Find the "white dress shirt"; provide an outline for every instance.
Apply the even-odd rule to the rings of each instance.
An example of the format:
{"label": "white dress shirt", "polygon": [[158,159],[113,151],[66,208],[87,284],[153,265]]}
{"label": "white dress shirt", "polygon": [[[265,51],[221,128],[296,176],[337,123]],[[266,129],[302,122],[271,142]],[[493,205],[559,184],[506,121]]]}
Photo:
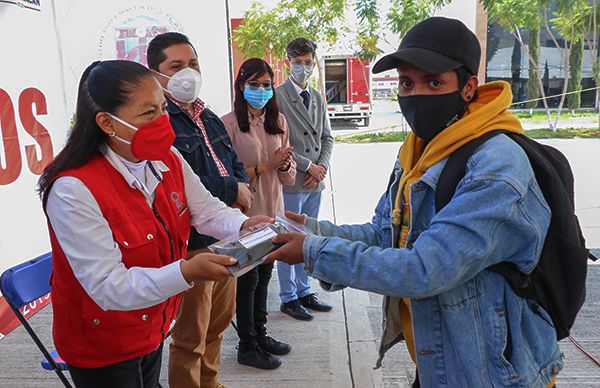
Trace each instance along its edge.
{"label": "white dress shirt", "polygon": [[301,92],[304,91],[308,92],[309,96],[311,94],[307,82],[306,88],[303,89],[299,86],[297,84],[290,76],[290,80],[295,89],[299,96],[300,95],[301,97]]}
{"label": "white dress shirt", "polygon": [[[290,80],[294,88],[300,97],[302,97],[301,93],[304,91],[306,91],[309,95],[310,96],[311,95],[307,82],[305,89],[302,89],[290,76]],[[309,161],[309,163],[307,169],[308,170],[311,166],[313,163]]]}
{"label": "white dress shirt", "polygon": [[[68,177],[57,178],[48,195],[46,209],[47,216],[58,241],[76,277],[89,296],[104,310],[134,310],[153,306],[193,286],[186,282],[181,272],[180,260],[159,268],[132,267],[128,269],[123,264],[120,250],[113,238],[112,232],[107,221],[103,216],[98,204],[89,190],[78,178]],[[237,233],[247,218],[239,210],[230,208],[209,193],[200,180],[180,154],[174,148],[170,149],[178,156],[182,164],[186,197],[192,225],[200,233],[222,239]],[[142,182],[127,168],[126,161],[108,147],[104,147],[102,151],[107,160],[119,171],[130,186],[139,190],[144,194],[150,207],[153,203],[155,189],[160,183],[149,168],[149,164],[153,165],[160,178],[169,168],[161,161],[148,161],[144,166],[146,182]],[[143,177],[137,170],[136,175]]]}

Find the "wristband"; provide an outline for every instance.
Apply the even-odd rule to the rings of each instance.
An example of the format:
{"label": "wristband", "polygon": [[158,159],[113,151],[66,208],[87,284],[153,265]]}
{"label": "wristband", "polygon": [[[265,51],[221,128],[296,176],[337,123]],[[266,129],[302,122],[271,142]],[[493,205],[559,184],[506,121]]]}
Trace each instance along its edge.
{"label": "wristband", "polygon": [[257,164],[256,166],[254,166],[255,177],[258,178],[259,178],[261,174],[260,175],[259,169]]}

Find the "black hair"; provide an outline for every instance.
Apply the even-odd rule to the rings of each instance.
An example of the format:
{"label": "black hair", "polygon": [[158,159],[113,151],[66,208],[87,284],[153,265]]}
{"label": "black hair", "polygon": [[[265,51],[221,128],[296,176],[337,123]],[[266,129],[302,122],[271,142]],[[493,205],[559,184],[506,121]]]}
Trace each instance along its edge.
{"label": "black hair", "polygon": [[[238,125],[242,132],[249,132],[248,110],[247,103],[243,94],[245,83],[249,80],[259,78],[268,73],[272,82],[275,74],[269,64],[261,58],[251,58],[242,63],[234,84],[235,93],[234,102],[234,109]],[[275,91],[273,88],[273,96],[265,106],[265,131],[270,134],[280,134],[284,133],[278,122],[279,120],[279,110],[276,99]]]}
{"label": "black hair", "polygon": [[158,71],[160,64],[165,61],[167,57],[164,51],[167,48],[174,45],[187,44],[191,46],[197,57],[197,52],[187,36],[177,32],[168,32],[155,36],[148,45],[147,52],[147,59],[148,67],[153,70]]}
{"label": "black hair", "polygon": [[[458,91],[462,91],[464,87],[465,87],[469,80],[474,74],[469,71],[466,67],[462,66],[454,70],[457,74],[458,80]],[[468,101],[469,103],[474,101],[477,97],[477,92],[476,90],[472,98]]]}
{"label": "black hair", "polygon": [[83,166],[95,156],[100,154],[100,146],[105,142],[108,135],[102,131],[96,122],[96,115],[100,112],[106,112],[115,114],[118,109],[127,103],[133,90],[145,77],[153,77],[152,72],[137,62],[121,60],[112,60],[108,61],[97,61],[88,66],[83,73],[79,84],[74,124],[70,130],[64,147],[49,165],[45,169],[38,182],[38,195],[43,196],[50,187],[55,178],[63,171]]}
{"label": "black hair", "polygon": [[290,59],[307,54],[311,54],[314,59],[316,54],[317,46],[314,42],[306,38],[302,37],[298,37],[289,42],[286,48],[286,54],[289,60]]}

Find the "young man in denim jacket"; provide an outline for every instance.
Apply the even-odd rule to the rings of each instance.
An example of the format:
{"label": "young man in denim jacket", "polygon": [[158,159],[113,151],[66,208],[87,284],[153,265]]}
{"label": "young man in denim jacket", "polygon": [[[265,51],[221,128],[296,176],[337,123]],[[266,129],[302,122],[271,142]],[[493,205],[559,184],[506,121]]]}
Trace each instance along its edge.
{"label": "young man in denim jacket", "polygon": [[436,214],[435,205],[436,186],[448,156],[462,145],[490,131],[501,130],[523,133],[518,119],[507,111],[513,98],[510,87],[505,81],[479,85],[476,77],[481,51],[477,37],[459,20],[433,17],[418,24],[407,33],[397,51],[381,59],[373,68],[374,73],[396,68],[400,76],[399,105],[412,130],[401,148],[390,188],[380,199],[370,224],[337,226],[329,222],[293,214],[289,215],[310,227],[315,233],[310,235],[291,234],[279,236],[273,241],[286,244],[270,256],[291,263],[303,263],[310,274],[333,287],[348,286],[386,295],[384,302],[384,328],[379,361],[390,347],[404,338],[413,361],[418,365],[418,380],[421,387],[545,387],[553,384],[563,365],[552,321],[546,311],[533,301],[519,297],[502,276],[485,269],[496,263],[511,262],[523,272],[529,272],[537,265],[550,221],[550,211],[537,183],[526,153],[506,135],[495,136],[476,149],[468,161],[466,173],[450,202]]}

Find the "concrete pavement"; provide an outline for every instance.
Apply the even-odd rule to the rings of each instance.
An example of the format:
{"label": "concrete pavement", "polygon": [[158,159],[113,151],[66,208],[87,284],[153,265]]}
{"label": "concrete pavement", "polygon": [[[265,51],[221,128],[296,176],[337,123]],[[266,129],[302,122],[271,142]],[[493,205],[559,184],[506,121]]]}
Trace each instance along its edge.
{"label": "concrete pavement", "polygon": [[[335,306],[331,313],[316,313],[313,322],[295,321],[279,312],[277,277],[275,273],[270,286],[269,303],[269,334],[278,339],[288,341],[294,348],[293,353],[282,357],[284,364],[276,371],[262,371],[237,364],[235,346],[237,341],[235,333],[231,328],[226,332],[223,347],[222,382],[230,388],[261,387],[303,388],[310,386],[339,388],[408,387],[415,374],[403,343],[391,350],[380,370],[373,371],[378,340],[381,330],[381,296],[353,290],[328,294],[315,288],[320,293],[319,297]],[[329,186],[324,195],[322,218],[335,220],[339,223],[368,222],[379,195],[385,190],[388,177],[400,144],[375,144],[337,144],[334,149]],[[590,247],[600,248],[600,184],[598,180],[600,161],[600,139],[582,140],[553,140],[547,142],[564,151],[570,161],[576,174],[576,206]],[[61,387],[53,372],[44,371],[38,366],[42,355],[20,327],[0,342],[0,388]],[[600,266],[592,265],[588,279],[588,298],[576,324],[573,336],[598,357],[600,350]],[[600,369],[569,342],[563,341],[561,347],[565,354],[566,369],[560,374],[559,387],[600,387]],[[49,343],[52,316],[49,308],[31,319],[36,331]],[[166,365],[168,353],[165,348],[162,380],[166,387]]]}
{"label": "concrete pavement", "polygon": [[[310,322],[296,321],[279,312],[278,287],[276,275],[270,285],[268,331],[274,338],[289,342],[293,347],[292,353],[282,357],[283,365],[275,371],[264,371],[240,365],[236,361],[237,336],[231,327],[226,331],[222,349],[222,381],[228,388],[257,388],[262,387],[285,388],[325,387],[336,388],[409,388],[414,378],[414,367],[403,343],[398,344],[388,352],[381,369],[373,370],[378,340],[381,333],[381,296],[351,289],[335,293],[320,292],[318,297],[334,305],[334,310],[328,313],[315,313],[315,319]],[[0,388],[21,388],[36,387],[59,388],[61,384],[53,372],[42,370],[39,365],[41,354],[21,327],[0,342]],[[590,266],[588,281],[588,297],[574,328],[572,336],[589,351],[598,356],[600,350],[600,265]],[[600,387],[600,369],[568,340],[562,340],[561,345],[565,360],[565,368],[560,375],[557,387],[588,388]],[[46,343],[50,343],[51,309],[47,308],[32,318],[33,327]],[[168,350],[165,346],[161,379],[162,386],[167,387],[167,370]]]}

